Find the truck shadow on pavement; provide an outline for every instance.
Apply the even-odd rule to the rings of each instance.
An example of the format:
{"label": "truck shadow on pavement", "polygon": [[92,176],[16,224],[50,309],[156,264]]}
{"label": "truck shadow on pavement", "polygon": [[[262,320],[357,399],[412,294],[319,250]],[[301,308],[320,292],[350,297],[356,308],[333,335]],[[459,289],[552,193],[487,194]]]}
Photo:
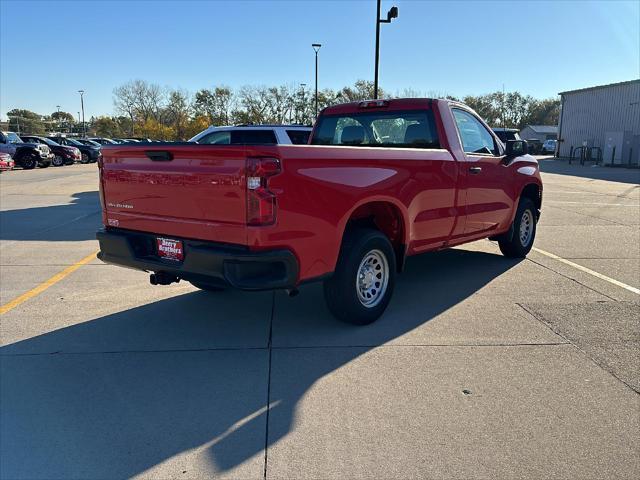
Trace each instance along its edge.
{"label": "truck shadow on pavement", "polygon": [[96,231],[101,225],[100,201],[98,191],[73,193],[71,203],[22,209],[6,210],[0,212],[0,240],[41,241],[73,241],[94,240]]}
{"label": "truck shadow on pavement", "polygon": [[[324,306],[321,284],[309,285],[293,300],[280,293],[248,293],[229,291],[220,294],[188,293],[73,325],[2,347],[2,438],[1,459],[4,478],[121,478],[143,474],[156,466],[155,477],[208,476],[212,471],[237,477],[262,477],[265,445],[268,449],[294,429],[297,404],[313,383],[376,347],[395,340],[420,327],[472,295],[518,263],[494,254],[454,249],[409,259],[406,272],[398,278],[394,298],[384,317],[368,327],[349,326],[333,319]],[[185,454],[200,456],[196,460],[183,458]],[[299,361],[291,362],[292,355],[300,354]],[[268,319],[273,305],[272,324]]]}

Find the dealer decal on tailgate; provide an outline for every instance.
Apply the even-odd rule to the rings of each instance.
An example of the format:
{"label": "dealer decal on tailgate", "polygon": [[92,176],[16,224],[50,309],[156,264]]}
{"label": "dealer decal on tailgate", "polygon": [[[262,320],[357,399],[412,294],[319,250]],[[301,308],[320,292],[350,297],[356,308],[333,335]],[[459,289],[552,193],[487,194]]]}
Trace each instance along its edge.
{"label": "dealer decal on tailgate", "polygon": [[183,245],[182,241],[164,238],[157,238],[157,243],[158,255],[163,258],[178,261],[182,261],[184,258],[184,254]]}

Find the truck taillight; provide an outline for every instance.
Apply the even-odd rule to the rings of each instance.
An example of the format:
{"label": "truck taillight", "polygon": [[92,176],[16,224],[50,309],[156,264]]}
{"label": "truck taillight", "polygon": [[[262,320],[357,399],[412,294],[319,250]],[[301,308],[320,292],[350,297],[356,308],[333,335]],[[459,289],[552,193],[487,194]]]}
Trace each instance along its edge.
{"label": "truck taillight", "polygon": [[249,157],[246,163],[247,193],[247,224],[252,226],[269,225],[275,223],[276,219],[276,197],[268,188],[268,179],[273,176],[281,173],[281,168],[279,160],[275,158],[263,157]]}

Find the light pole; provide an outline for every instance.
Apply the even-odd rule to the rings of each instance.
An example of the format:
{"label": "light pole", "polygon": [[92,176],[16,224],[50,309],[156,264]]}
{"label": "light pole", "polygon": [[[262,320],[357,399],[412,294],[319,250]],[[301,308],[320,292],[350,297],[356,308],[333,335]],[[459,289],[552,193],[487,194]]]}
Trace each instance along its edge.
{"label": "light pole", "polygon": [[379,52],[380,30],[380,23],[391,23],[392,19],[398,17],[398,9],[395,5],[388,11],[386,20],[380,18],[381,4],[381,0],[377,0],[376,27],[375,63],[374,86],[374,99],[378,99],[378,82],[379,60]]}
{"label": "light pole", "polygon": [[57,116],[58,129],[60,129],[60,114],[59,116],[60,110],[60,105],[57,105],[56,108],[57,108],[58,118]]}
{"label": "light pole", "polygon": [[84,113],[84,107],[83,98],[84,90],[78,90],[78,93],[80,93],[81,99],[82,122],[83,136],[84,137],[86,137],[85,118]]}
{"label": "light pole", "polygon": [[314,50],[315,54],[315,116],[317,119],[318,111],[318,52],[321,47],[321,44],[319,44],[315,43],[311,45]]}

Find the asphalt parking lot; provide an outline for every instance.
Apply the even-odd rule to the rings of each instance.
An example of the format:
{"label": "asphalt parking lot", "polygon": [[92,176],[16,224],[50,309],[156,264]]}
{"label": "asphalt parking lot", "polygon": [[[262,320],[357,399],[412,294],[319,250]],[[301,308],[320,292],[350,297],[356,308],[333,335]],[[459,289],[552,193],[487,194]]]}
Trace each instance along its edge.
{"label": "asphalt parking lot", "polygon": [[214,478],[633,478],[640,469],[640,185],[640,170],[583,167],[550,160],[542,162],[546,186],[535,251],[524,261],[506,260],[489,240],[410,259],[386,314],[375,324],[361,328],[337,322],[326,310],[320,285],[308,285],[293,299],[282,293],[203,293],[185,283],[153,288],[144,273],[104,265],[92,256],[98,249],[93,235],[100,224],[96,164],[0,174],[0,305],[7,306],[1,320],[1,411],[0,476],[5,479],[104,478]]}

